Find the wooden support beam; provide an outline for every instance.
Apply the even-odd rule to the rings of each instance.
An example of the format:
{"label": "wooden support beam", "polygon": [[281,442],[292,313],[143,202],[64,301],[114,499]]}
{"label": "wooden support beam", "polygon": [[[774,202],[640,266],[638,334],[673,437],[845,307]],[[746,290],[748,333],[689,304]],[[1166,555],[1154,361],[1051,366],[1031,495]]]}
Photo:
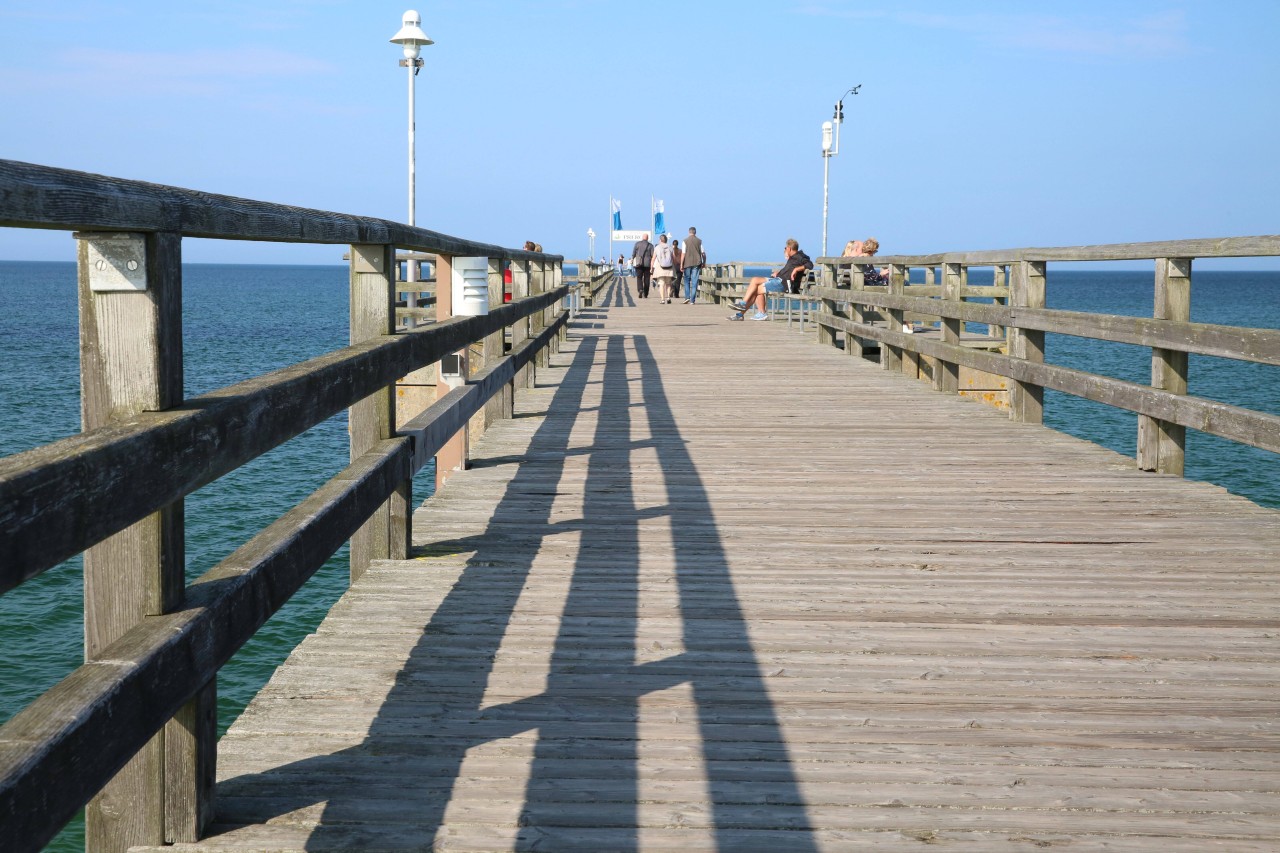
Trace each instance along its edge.
{"label": "wooden support beam", "polygon": [[[467,462],[467,431],[463,427],[436,453],[436,490],[440,489],[452,475],[465,469]],[[437,386],[437,401],[445,397],[455,387],[466,380],[469,345],[444,357],[439,366]],[[437,265],[437,317],[441,320],[453,317],[455,312],[453,300],[454,256],[439,254]]]}
{"label": "wooden support beam", "polygon": [[[1008,284],[1007,265],[998,265],[993,268],[993,287],[1002,290],[1007,290]],[[1004,325],[988,324],[988,333],[991,338],[1005,339],[1008,331]],[[1006,306],[1010,303],[1007,294],[992,297],[992,304],[999,306]]]}
{"label": "wooden support beam", "polygon": [[[965,275],[965,269],[961,264],[945,263],[943,267],[943,299],[950,303],[961,302]],[[951,361],[939,360],[935,365],[933,376],[933,385],[935,390],[945,393],[956,394],[959,389],[959,365]],[[943,343],[959,346],[962,320],[949,317],[943,317],[940,322]]]}
{"label": "wooden support beam", "polygon": [[[1046,264],[1040,261],[1019,261],[1013,265],[1013,275],[1011,299],[1014,307],[1044,308],[1046,288]],[[1044,391],[1043,386],[1015,380],[1010,384],[1010,418],[1016,421],[1030,423],[1043,423]],[[1037,363],[1043,363],[1045,358],[1045,335],[1043,331],[1015,328],[1010,330],[1010,356]]]}
{"label": "wooden support beam", "polygon": [[[850,268],[850,293],[851,299],[846,308],[847,317],[855,323],[862,325],[868,324],[867,310],[861,301],[857,301],[859,292],[865,291],[865,274],[863,266],[855,265]],[[845,337],[846,345],[846,353],[850,355],[863,356],[867,348],[865,339],[846,333]]]}
{"label": "wooden support beam", "polygon": [[[85,432],[127,420],[143,412],[167,410],[183,402],[181,236],[167,233],[87,233],[78,235],[82,425]],[[207,821],[211,810],[213,746],[217,735],[212,681],[171,724],[148,742],[90,803],[86,810],[86,848],[91,851],[119,851],[134,845],[193,839]],[[85,659],[90,661],[145,618],[172,612],[184,604],[185,566],[183,500],[177,500],[84,552]],[[166,788],[166,766],[173,776]]]}
{"label": "wooden support beam", "polygon": [[[513,415],[513,385],[508,383],[489,400],[484,408],[485,428],[499,419],[510,419]],[[489,262],[488,277],[489,305],[491,310],[502,305],[504,297],[504,260],[491,258]],[[505,357],[505,331],[500,329],[484,338],[483,368],[487,369]]]}
{"label": "wooden support beam", "polygon": [[[1139,469],[1179,475],[1184,474],[1186,427],[1140,414],[1138,425],[1137,462]],[[1191,272],[1192,260],[1188,258],[1162,258],[1155,261],[1155,284],[1154,319],[1190,322]],[[1152,351],[1152,387],[1184,396],[1188,389],[1188,353],[1180,351],[1154,347]]]}
{"label": "wooden support beam", "polygon": [[[355,344],[395,335],[395,247],[391,244],[352,244],[350,274],[350,343]],[[404,558],[409,537],[411,493],[407,480],[398,492],[367,520],[351,539],[350,558],[350,578],[353,583],[366,571],[371,561],[377,559]],[[354,460],[364,455],[370,448],[392,436],[396,425],[394,387],[382,388],[351,406],[349,416],[350,458]],[[441,301],[440,291],[446,290],[437,284],[437,299]]]}
{"label": "wooden support beam", "polygon": [[[535,261],[531,263],[530,286],[530,295],[536,295],[547,291],[547,273],[545,265],[542,261]],[[547,325],[547,312],[545,308],[531,316],[529,333],[531,337],[537,337]],[[532,366],[535,376],[531,377],[530,388],[536,381],[536,369],[545,366],[547,362],[547,352],[544,350],[539,352]]]}
{"label": "wooden support beam", "polygon": [[[822,345],[829,346],[834,346],[836,342],[834,329],[820,322],[817,325],[817,342]],[[823,274],[823,281],[834,287],[838,270],[835,264],[822,264]],[[830,317],[836,313],[836,301],[831,299],[824,298],[819,301],[819,313]]]}
{"label": "wooden support beam", "polygon": [[[526,260],[512,261],[513,280],[512,284],[513,300],[517,301],[531,295],[531,262]],[[511,326],[511,347],[513,351],[520,348],[530,337],[531,318],[526,317],[518,320]],[[534,366],[532,362],[519,372],[513,385],[513,389],[528,389],[534,386]]]}
{"label": "wooden support beam", "polygon": [[[903,348],[899,346],[882,344],[880,361],[882,368],[894,372],[904,371]],[[894,264],[890,266],[889,294],[902,295],[906,281],[908,270],[904,265]],[[901,332],[904,316],[901,310],[889,309],[888,314],[888,321],[892,330]]]}

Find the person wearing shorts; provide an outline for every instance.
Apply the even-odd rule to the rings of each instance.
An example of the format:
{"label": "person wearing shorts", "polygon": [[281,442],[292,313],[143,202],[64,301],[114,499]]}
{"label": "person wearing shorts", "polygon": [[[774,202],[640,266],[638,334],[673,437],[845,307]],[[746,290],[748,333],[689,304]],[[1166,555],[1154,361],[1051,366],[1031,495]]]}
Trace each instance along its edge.
{"label": "person wearing shorts", "polygon": [[750,316],[750,320],[768,320],[768,315],[765,311],[767,294],[785,292],[788,282],[795,282],[813,267],[813,261],[799,248],[798,241],[790,237],[786,242],[784,249],[786,263],[770,277],[755,277],[751,279],[743,299],[733,304],[736,311],[729,319],[740,321],[746,319],[745,314],[754,304],[755,312]]}

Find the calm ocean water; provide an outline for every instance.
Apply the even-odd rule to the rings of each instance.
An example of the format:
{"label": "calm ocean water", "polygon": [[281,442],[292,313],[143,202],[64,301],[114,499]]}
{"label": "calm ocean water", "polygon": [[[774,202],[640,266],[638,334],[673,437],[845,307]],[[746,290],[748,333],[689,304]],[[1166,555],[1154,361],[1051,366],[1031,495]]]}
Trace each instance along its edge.
{"label": "calm ocean water", "polygon": [[[184,269],[185,387],[189,397],[342,347],[347,340],[347,273],[345,267],[190,265]],[[6,308],[0,320],[0,456],[21,452],[79,431],[75,264],[0,262],[0,296]],[[188,498],[186,506],[188,579],[206,571],[341,469],[347,456],[345,416],[337,416]],[[80,563],[75,559],[0,598],[0,724],[80,664],[82,651]],[[219,677],[220,724],[224,730],[289,652],[316,625],[347,584],[346,550],[336,555],[230,663]],[[1192,311],[1195,321],[1280,329],[1280,272],[1195,272]],[[1220,484],[1263,505],[1280,508],[1280,457],[1193,432],[1188,439],[1187,476]],[[1049,307],[1148,316],[1152,309],[1152,273],[1050,270],[1048,291]],[[1280,415],[1280,368],[1192,356],[1190,393]],[[1053,392],[1047,394],[1046,424],[1133,456],[1137,416]],[[1150,352],[1144,348],[1051,336],[1047,344],[1049,361],[1138,382],[1149,382]],[[82,850],[80,827],[72,826],[49,849]],[[416,497],[431,493],[433,473],[427,468],[415,483]]]}

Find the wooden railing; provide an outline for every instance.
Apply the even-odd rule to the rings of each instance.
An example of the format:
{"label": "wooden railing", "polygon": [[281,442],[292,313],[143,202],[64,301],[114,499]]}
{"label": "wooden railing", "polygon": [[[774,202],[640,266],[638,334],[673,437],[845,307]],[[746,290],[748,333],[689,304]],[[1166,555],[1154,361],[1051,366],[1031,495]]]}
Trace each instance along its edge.
{"label": "wooden railing", "polygon": [[[290,207],[0,160],[0,226],[77,230],[81,329],[83,434],[0,460],[0,594],[80,553],[84,553],[86,663],[0,727],[0,837],[6,850],[37,850],[86,804],[87,846],[95,851],[197,839],[211,813],[216,745],[216,677],[220,668],[344,542],[351,540],[351,577],[356,580],[373,559],[405,557],[411,544],[412,475],[436,456],[439,478],[464,461],[456,450],[468,427],[511,415],[514,391],[531,385],[535,368],[558,343],[569,319],[558,303],[576,287],[561,283],[562,258],[460,239],[383,220]],[[351,346],[190,400],[182,400],[181,249],[184,236],[350,245]],[[349,409],[351,465],[191,585],[184,583],[183,497],[344,409]],[[483,316],[452,317],[451,287],[436,288],[439,323],[396,331],[396,248],[437,254],[436,279],[448,282],[462,259],[486,278],[490,310]],[[396,419],[396,381],[450,358],[458,377],[453,388]],[[511,266],[513,302],[503,305],[503,264]],[[587,267],[585,287],[597,289],[609,274]]]}
{"label": "wooden railing", "polygon": [[[1040,424],[1044,415],[1044,392],[1046,388],[1138,413],[1137,464],[1143,470],[1182,475],[1185,463],[1187,427],[1273,452],[1280,452],[1280,417],[1187,394],[1188,353],[1280,365],[1280,331],[1191,322],[1191,265],[1195,258],[1274,257],[1280,254],[1280,235],[1116,245],[878,257],[873,264],[889,270],[889,285],[867,286],[864,268],[849,258],[819,258],[819,283],[807,289],[807,296],[821,302],[817,318],[819,344],[842,345],[849,354],[862,355],[871,341],[879,343],[881,367],[918,376],[928,370],[935,390],[957,394],[962,367],[1009,380],[1008,409],[1013,420]],[[1055,310],[1044,307],[1049,264],[1054,262],[1154,260],[1155,317],[1147,318]],[[1143,385],[1045,362],[1045,333],[1050,333],[1151,347],[1152,385]],[[740,263],[708,275],[707,292],[722,298],[736,292],[745,281]],[[985,324],[996,346],[961,345],[965,323]],[[938,322],[940,336],[905,333],[902,324],[918,317]],[[970,271],[984,266],[992,271],[991,286],[970,285]],[[912,268],[925,270],[925,284],[910,285]],[[990,304],[967,301],[990,298]]]}

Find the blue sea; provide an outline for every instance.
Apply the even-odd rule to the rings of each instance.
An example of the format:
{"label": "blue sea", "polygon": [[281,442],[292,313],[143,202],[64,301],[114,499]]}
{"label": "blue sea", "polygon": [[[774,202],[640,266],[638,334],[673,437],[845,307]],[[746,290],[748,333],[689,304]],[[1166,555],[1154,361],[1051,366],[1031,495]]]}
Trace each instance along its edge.
{"label": "blue sea", "polygon": [[[342,347],[347,343],[347,267],[194,265],[184,267],[185,391],[189,397]],[[73,263],[0,262],[0,456],[21,452],[76,433],[79,427],[76,273]],[[346,416],[336,416],[186,499],[188,579],[204,572],[340,470],[347,459]],[[82,593],[79,559],[72,560],[0,598],[0,724],[75,668],[82,660]],[[224,731],[282,660],[317,624],[348,583],[346,550],[337,554],[227,666],[219,677],[219,723]],[[1280,329],[1280,272],[1195,272],[1191,314],[1195,321]],[[1188,436],[1187,476],[1211,481],[1264,505],[1280,508],[1280,457],[1194,432]],[[1056,270],[1049,268],[1048,306],[1073,310],[1151,316],[1153,296],[1151,271]],[[1190,393],[1280,415],[1280,368],[1192,355]],[[1136,438],[1136,416],[1051,391],[1046,396],[1046,424],[1132,456]],[[1048,361],[1137,382],[1150,382],[1150,350],[1052,335],[1047,342]],[[84,848],[79,823],[69,827],[48,849],[60,851]],[[428,466],[415,483],[415,498],[431,494],[434,474]]]}

